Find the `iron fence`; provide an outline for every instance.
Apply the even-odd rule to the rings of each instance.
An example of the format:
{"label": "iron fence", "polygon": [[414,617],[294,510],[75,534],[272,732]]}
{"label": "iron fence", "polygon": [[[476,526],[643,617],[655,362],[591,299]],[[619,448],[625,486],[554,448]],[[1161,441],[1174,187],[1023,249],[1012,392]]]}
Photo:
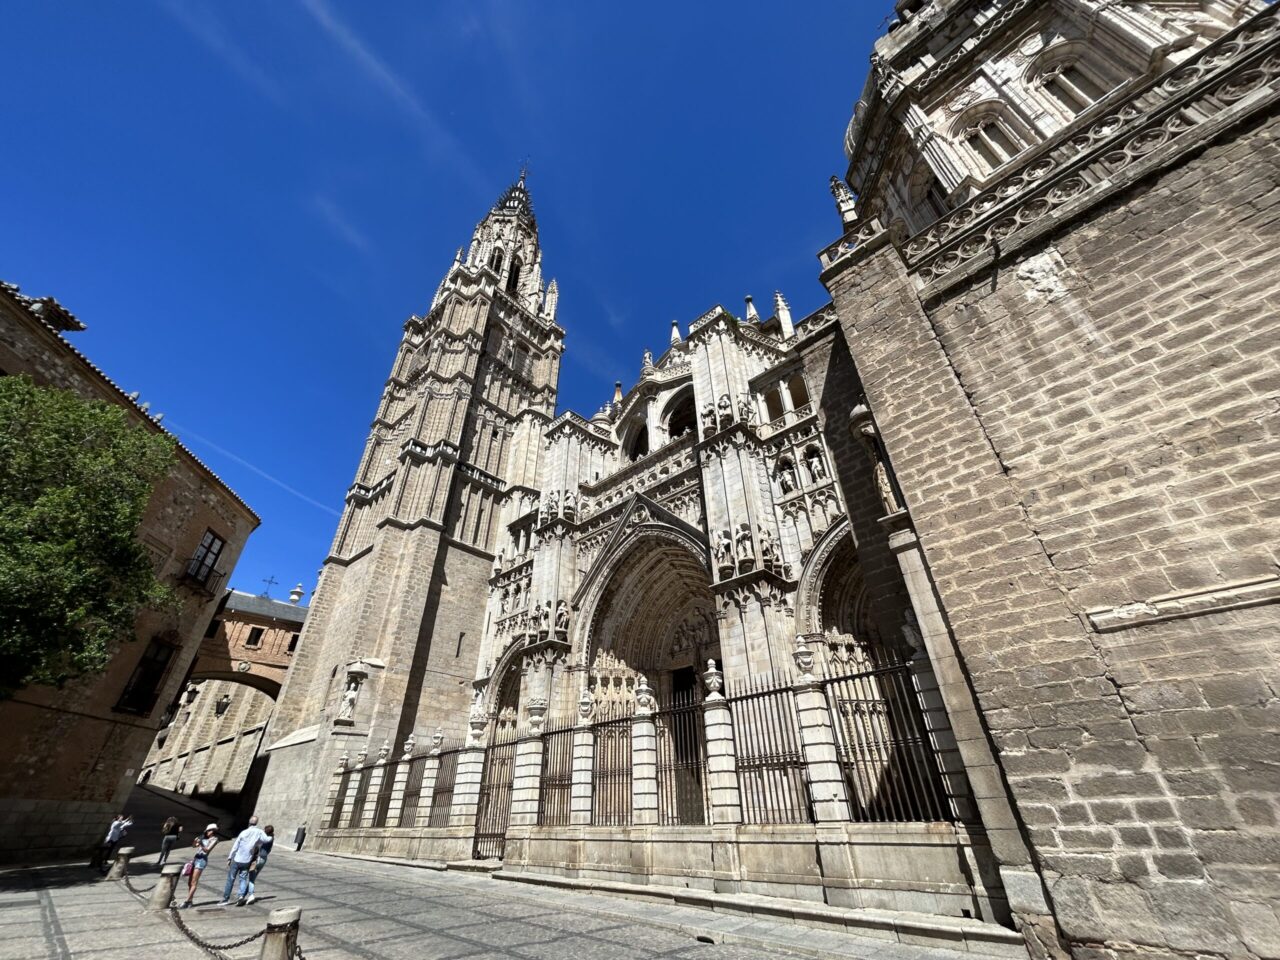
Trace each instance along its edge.
{"label": "iron fence", "polygon": [[791,679],[766,675],[743,684],[728,698],[733,724],[738,779],[743,822],[748,824],[807,823],[814,819]]}
{"label": "iron fence", "polygon": [[351,814],[346,826],[353,827],[361,826],[361,819],[366,800],[372,771],[372,767],[366,767],[353,772],[358,779]]}
{"label": "iron fence", "polygon": [[654,716],[657,742],[658,818],[661,825],[705,824],[707,819],[705,727],[701,702],[693,692],[676,696],[671,704],[657,711]]}
{"label": "iron fence", "polygon": [[632,718],[634,702],[620,702],[600,710],[602,717],[592,724],[594,739],[592,775],[592,825],[629,825],[632,820]]}
{"label": "iron fence", "polygon": [[505,837],[507,830],[512,796],[516,745],[516,733],[514,729],[495,732],[486,749],[478,800],[473,855],[478,860],[502,858],[505,850]]}
{"label": "iron fence", "polygon": [[346,771],[340,777],[339,786],[330,820],[328,826],[332,829],[340,826],[342,814],[350,788],[353,771]]}
{"label": "iron fence", "polygon": [[429,756],[423,755],[412,758],[409,763],[399,823],[400,827],[411,827],[417,825],[422,795],[422,785]]}
{"label": "iron fence", "polygon": [[935,758],[926,737],[909,666],[903,665],[824,679],[822,683],[832,721],[839,758],[849,796],[850,820],[861,822],[941,821],[950,819]]}
{"label": "iron fence", "polygon": [[430,804],[426,826],[431,827],[445,827],[449,825],[460,749],[440,752],[437,775],[430,799]]}
{"label": "iron fence", "polygon": [[575,728],[570,725],[544,731],[537,824],[547,826],[561,826],[570,824],[573,762],[573,744]]}

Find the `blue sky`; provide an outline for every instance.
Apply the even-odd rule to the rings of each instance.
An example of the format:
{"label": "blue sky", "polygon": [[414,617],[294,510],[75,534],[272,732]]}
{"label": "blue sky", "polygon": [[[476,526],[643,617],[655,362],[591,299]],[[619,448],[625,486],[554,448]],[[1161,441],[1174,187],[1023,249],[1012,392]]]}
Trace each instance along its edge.
{"label": "blue sky", "polygon": [[454,252],[528,157],[547,275],[560,281],[559,321],[569,331],[559,405],[589,414],[610,397],[613,380],[633,381],[645,347],[662,350],[673,318],[684,325],[718,301],[736,311],[749,292],[763,308],[783,289],[798,317],[824,303],[815,254],[839,232],[826,178],[843,170],[842,135],[892,0],[614,4],[574,0],[346,3],[335,0],[135,0],[127,2],[6,3],[10,43],[0,63],[0,101],[9,131],[0,163],[7,227],[0,236],[0,276],[33,295],[53,295],[90,327],[75,342],[127,391],[140,390],[171,428],[263,516],[230,582],[255,593],[273,576],[277,597],[299,580],[312,589],[407,315],[424,312]]}

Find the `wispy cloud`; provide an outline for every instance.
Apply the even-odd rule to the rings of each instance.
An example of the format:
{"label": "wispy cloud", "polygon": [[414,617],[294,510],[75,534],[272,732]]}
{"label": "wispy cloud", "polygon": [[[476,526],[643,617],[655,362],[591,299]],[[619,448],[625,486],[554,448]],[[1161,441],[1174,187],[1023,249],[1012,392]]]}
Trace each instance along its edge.
{"label": "wispy cloud", "polygon": [[230,35],[212,8],[194,0],[185,3],[180,0],[157,0],[159,6],[190,34],[220,59],[234,73],[277,106],[285,106],[286,99],[281,88]]}
{"label": "wispy cloud", "polygon": [[311,198],[310,206],[312,210],[337,238],[363,254],[370,255],[373,251],[373,244],[357,227],[353,225],[339,206],[329,197],[322,195],[316,195]]}
{"label": "wispy cloud", "polygon": [[285,483],[274,476],[205,437],[170,420],[164,426],[179,435],[188,443],[193,440],[200,445],[208,448],[277,486],[297,498],[335,517],[341,517],[340,512],[327,505],[319,502]]}
{"label": "wispy cloud", "polygon": [[381,91],[413,124],[422,136],[427,150],[443,159],[466,184],[482,197],[487,198],[490,187],[477,173],[477,167],[461,144],[435,112],[416,95],[407,82],[396,73],[333,9],[326,0],[300,0],[302,6],[327,36],[346,54],[348,58],[365,76],[367,80]]}

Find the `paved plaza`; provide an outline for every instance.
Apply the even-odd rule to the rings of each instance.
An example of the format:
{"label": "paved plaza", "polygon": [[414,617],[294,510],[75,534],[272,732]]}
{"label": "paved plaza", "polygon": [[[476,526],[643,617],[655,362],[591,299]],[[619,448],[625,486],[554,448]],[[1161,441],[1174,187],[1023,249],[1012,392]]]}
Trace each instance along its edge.
{"label": "paved plaza", "polygon": [[[561,958],[756,960],[777,956],[846,957],[885,960],[958,960],[966,954],[879,942],[780,922],[723,915],[703,910],[513,884],[479,873],[434,870],[282,850],[274,854],[259,883],[259,902],[243,908],[216,906],[225,874],[214,863],[196,898],[196,908],[182,912],[191,929],[208,942],[227,945],[263,928],[270,910],[293,905],[303,908],[300,944],[307,960],[483,960],[487,958],[554,960]],[[138,958],[207,959],[208,955],[188,941],[166,916],[144,913],[143,902],[121,883],[95,880],[84,865],[11,869],[0,874],[0,960],[134,960]],[[132,872],[134,888],[145,892],[157,880],[153,856],[145,856]],[[260,941],[224,952],[232,960],[258,958]]]}

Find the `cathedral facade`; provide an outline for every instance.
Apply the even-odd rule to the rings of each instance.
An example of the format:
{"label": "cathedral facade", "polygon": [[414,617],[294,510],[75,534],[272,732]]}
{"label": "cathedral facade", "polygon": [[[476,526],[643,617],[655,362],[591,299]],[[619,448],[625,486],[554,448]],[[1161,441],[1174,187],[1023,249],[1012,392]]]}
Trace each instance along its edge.
{"label": "cathedral facade", "polygon": [[831,304],[797,318],[779,293],[766,310],[714,308],[671,330],[669,347],[593,416],[555,412],[564,337],[524,177],[501,197],[457,255],[424,315],[409,318],[271,727],[260,812],[278,824],[305,823],[318,850],[498,864],[502,878],[600,886],[842,926],[863,934],[1010,956],[1277,956],[1278,740],[1277,410],[1280,27],[1274,8],[1252,0],[1117,3],[1098,0],[900,0],[846,134],[847,172],[832,182],[841,236],[818,256]]}

